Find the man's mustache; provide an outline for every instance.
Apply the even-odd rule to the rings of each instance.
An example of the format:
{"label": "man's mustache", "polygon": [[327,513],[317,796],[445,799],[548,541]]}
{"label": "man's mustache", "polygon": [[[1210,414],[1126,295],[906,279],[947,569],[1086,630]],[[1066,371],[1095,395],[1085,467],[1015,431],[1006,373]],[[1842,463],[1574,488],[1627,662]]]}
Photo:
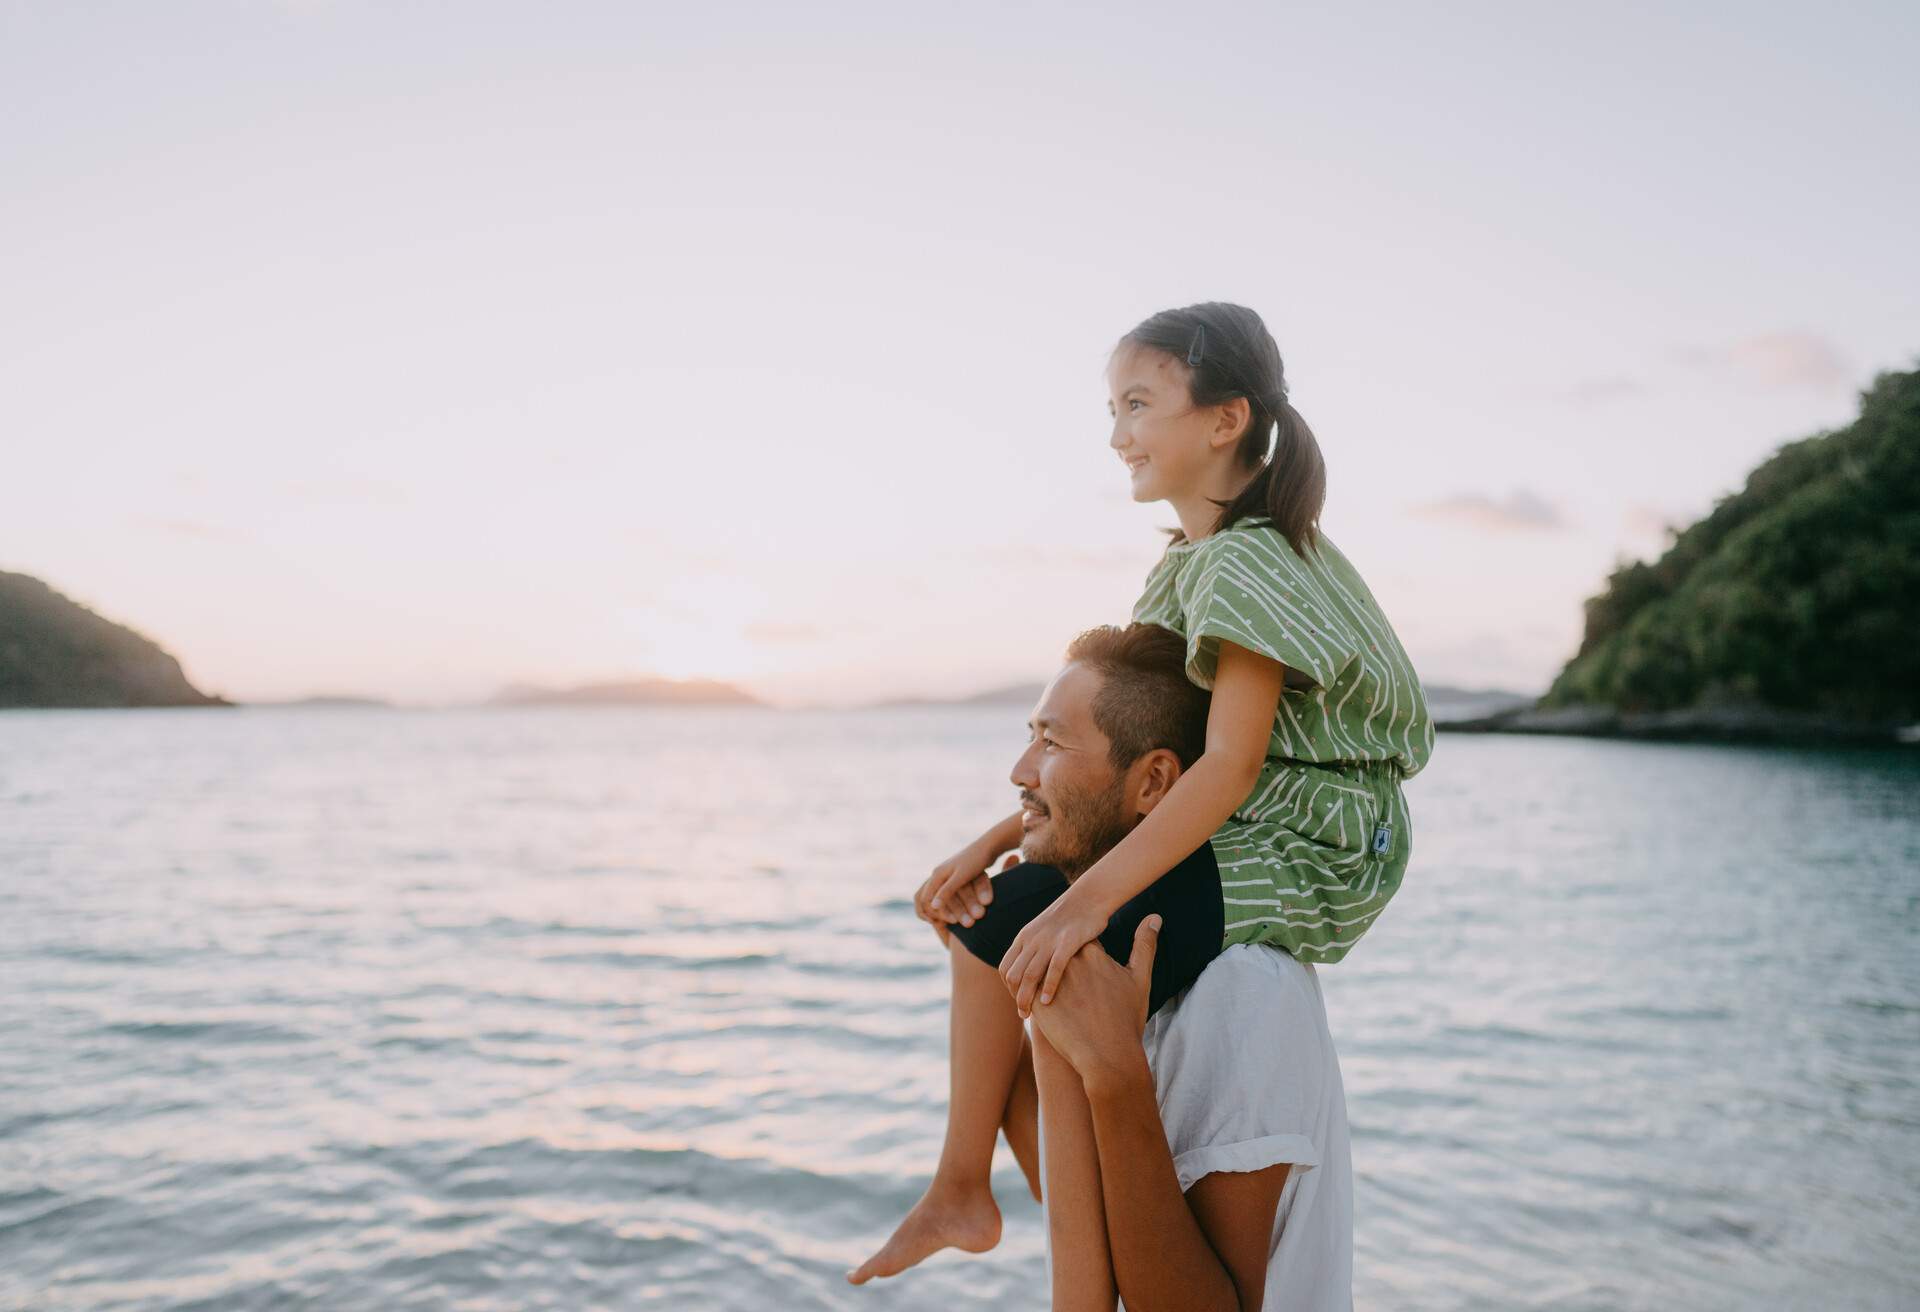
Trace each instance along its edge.
{"label": "man's mustache", "polygon": [[1024,790],[1019,794],[1022,804],[1043,815],[1050,815],[1050,810],[1040,799],[1037,795]]}

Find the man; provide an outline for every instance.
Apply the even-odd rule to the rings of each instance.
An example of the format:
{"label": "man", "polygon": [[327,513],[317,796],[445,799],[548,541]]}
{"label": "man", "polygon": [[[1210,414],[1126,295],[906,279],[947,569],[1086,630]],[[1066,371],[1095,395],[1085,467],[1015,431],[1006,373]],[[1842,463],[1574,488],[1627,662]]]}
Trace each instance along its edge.
{"label": "man", "polygon": [[[1219,1308],[1322,1309],[1351,1307],[1351,1173],[1343,1090],[1315,972],[1273,947],[1236,944],[1213,959],[1193,985],[1146,1018],[1158,916],[1145,918],[1124,967],[1096,940],[1075,955],[1052,1002],[1034,1007],[1030,1037],[1048,1226],[1049,1273],[1055,1310],[1113,1307],[1116,1292],[1130,1312]],[[1139,625],[1084,634],[1034,709],[1032,740],[1011,774],[1033,816],[1020,852],[1076,878],[1165,797],[1183,766],[1171,742],[1141,742],[1132,718],[1144,714],[1137,689],[1165,686],[1168,671],[1184,680],[1185,645],[1176,635]],[[972,920],[981,908],[978,883],[962,901]],[[1142,748],[1133,760],[1115,761],[1116,741]],[[1195,727],[1189,723],[1152,736],[1176,739]],[[1196,703],[1204,735],[1205,700]]]}

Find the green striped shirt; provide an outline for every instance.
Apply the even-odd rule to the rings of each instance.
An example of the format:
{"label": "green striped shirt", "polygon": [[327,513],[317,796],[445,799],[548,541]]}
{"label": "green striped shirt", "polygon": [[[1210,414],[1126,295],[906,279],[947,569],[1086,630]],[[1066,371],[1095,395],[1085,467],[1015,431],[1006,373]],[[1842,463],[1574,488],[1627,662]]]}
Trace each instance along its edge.
{"label": "green striped shirt", "polygon": [[1410,821],[1399,784],[1426,765],[1435,739],[1421,684],[1400,642],[1357,571],[1323,533],[1315,550],[1298,554],[1266,517],[1249,517],[1196,543],[1177,539],[1150,573],[1132,618],[1172,629],[1187,639],[1187,674],[1198,686],[1212,688],[1222,639],[1270,657],[1288,670],[1264,765],[1252,793],[1213,837],[1226,903],[1227,943],[1269,941],[1312,963],[1339,960],[1379,914],[1398,887],[1411,847]]}

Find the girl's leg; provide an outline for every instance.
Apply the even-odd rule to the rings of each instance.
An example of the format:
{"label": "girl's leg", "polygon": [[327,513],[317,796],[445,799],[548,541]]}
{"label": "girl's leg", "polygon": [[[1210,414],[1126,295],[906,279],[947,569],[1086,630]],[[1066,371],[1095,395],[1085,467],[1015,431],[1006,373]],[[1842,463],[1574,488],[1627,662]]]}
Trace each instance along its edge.
{"label": "girl's leg", "polygon": [[1009,1114],[1010,1094],[1022,1056],[1023,1027],[1011,996],[999,974],[954,937],[948,943],[952,969],[952,1002],[950,1014],[950,1097],[947,1133],[933,1182],[882,1247],[846,1278],[857,1285],[875,1277],[895,1275],[944,1247],[955,1246],[974,1253],[992,1248],[1000,1238],[1001,1220],[989,1183],[993,1152],[1000,1127]]}
{"label": "girl's leg", "polygon": [[1023,1025],[1021,1054],[1001,1124],[1001,1129],[1016,1160],[1027,1180],[1034,1201],[1040,1201],[1042,1196],[1038,1157],[1038,1100],[1031,1041],[1026,1036]]}
{"label": "girl's leg", "polygon": [[1113,1312],[1118,1296],[1105,1217],[1098,1156],[1091,1113],[1079,1075],[1035,1027],[1032,1034],[1036,1080],[1042,1111],[1046,1210],[1049,1233],[1053,1312]]}

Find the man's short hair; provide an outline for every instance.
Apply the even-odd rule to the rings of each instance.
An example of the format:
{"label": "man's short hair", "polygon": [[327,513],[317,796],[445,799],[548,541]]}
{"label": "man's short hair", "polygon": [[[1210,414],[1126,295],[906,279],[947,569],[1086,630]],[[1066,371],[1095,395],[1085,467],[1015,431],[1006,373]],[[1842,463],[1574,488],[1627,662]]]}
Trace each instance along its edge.
{"label": "man's short hair", "polygon": [[1185,672],[1187,643],[1179,634],[1158,625],[1133,623],[1124,627],[1102,626],[1083,631],[1068,645],[1066,661],[1086,666],[1101,676],[1102,684],[1091,705],[1094,722],[1110,741],[1110,760],[1122,771],[1153,749],[1173,750],[1184,769],[1192,766],[1204,752],[1210,693],[1191,682]]}

